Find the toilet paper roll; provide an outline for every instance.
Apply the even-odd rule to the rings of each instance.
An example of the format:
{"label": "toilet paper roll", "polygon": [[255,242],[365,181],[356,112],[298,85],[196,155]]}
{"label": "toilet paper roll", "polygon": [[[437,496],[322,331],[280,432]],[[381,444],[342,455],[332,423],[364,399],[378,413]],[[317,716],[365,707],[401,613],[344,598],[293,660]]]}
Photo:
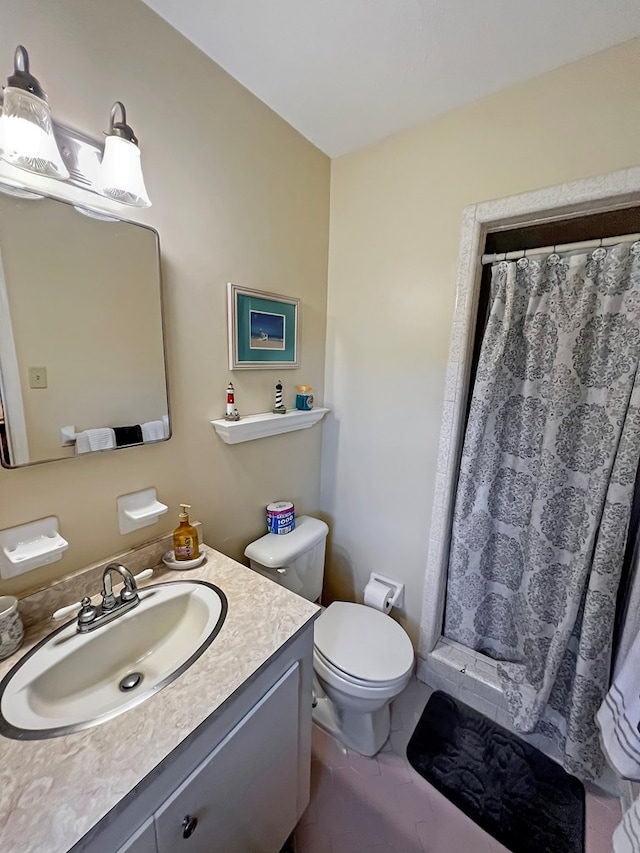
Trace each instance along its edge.
{"label": "toilet paper roll", "polygon": [[266,515],[268,532],[276,534],[287,534],[295,529],[295,508],[293,503],[286,501],[278,501],[269,504],[266,508]]}
{"label": "toilet paper roll", "polygon": [[364,604],[371,607],[388,614],[391,609],[391,600],[394,592],[385,584],[377,580],[370,580],[366,585],[364,589]]}

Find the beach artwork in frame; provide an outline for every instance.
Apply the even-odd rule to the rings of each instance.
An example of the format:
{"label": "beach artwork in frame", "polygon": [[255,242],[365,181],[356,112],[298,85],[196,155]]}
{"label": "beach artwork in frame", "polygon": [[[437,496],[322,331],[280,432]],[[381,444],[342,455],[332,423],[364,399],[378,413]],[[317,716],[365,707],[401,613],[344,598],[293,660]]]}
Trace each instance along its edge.
{"label": "beach artwork in frame", "polygon": [[228,324],[229,346],[229,369],[261,369],[277,368],[282,369],[299,367],[297,351],[298,325],[298,299],[258,290],[249,289],[228,283]]}

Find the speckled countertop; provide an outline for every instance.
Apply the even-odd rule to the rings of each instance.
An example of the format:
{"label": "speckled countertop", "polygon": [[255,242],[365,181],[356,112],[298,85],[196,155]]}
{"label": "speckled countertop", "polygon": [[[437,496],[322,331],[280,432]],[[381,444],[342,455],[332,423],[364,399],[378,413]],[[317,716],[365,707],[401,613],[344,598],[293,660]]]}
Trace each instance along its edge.
{"label": "speckled countertop", "polygon": [[[218,585],[228,598],[228,613],[219,635],[199,659],[180,677],[152,697],[110,721],[75,734],[43,740],[17,741],[0,736],[0,850],[15,853],[50,853],[68,850],[255,672],[319,612],[317,607],[205,545],[206,561],[196,569],[178,572],[162,569],[140,587],[167,580],[204,580]],[[21,650],[0,664],[0,679],[37,641],[60,625],[48,619],[31,626]],[[46,596],[42,611],[52,613],[51,598]],[[126,719],[127,738],[122,738],[122,725]],[[133,572],[139,569],[124,559]],[[93,592],[99,589],[93,576]]]}

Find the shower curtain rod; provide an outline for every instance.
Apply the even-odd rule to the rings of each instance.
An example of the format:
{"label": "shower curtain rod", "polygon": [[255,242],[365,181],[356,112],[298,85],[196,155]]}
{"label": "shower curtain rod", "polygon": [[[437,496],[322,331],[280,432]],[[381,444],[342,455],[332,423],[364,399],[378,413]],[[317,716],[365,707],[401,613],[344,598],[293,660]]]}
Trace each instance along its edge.
{"label": "shower curtain rod", "polygon": [[578,251],[586,249],[593,249],[606,246],[614,245],[621,242],[629,242],[640,240],[640,233],[635,233],[606,238],[564,244],[560,244],[537,248],[490,254],[484,254],[482,257],[482,266],[505,260],[513,260],[525,257],[550,254],[557,251],[567,252]]}

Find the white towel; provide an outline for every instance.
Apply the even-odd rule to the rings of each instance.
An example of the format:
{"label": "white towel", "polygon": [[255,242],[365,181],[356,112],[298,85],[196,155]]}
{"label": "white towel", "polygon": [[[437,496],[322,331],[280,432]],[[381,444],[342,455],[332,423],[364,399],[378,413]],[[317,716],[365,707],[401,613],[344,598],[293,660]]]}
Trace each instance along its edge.
{"label": "white towel", "polygon": [[162,420],[164,431],[164,438],[170,438],[170,432],[169,419],[168,415],[163,415]]}
{"label": "white towel", "polygon": [[603,751],[612,767],[624,778],[640,781],[640,732],[638,728],[640,724],[640,632],[634,640],[624,661],[613,681],[604,701],[596,715],[596,720],[600,728]]}
{"label": "white towel", "polygon": [[166,437],[164,424],[162,420],[156,420],[147,422],[141,424],[143,442],[149,442],[162,440]]}
{"label": "white towel", "polygon": [[613,833],[613,849],[614,853],[640,853],[640,802],[637,798],[625,813],[621,822]]}
{"label": "white towel", "polygon": [[79,454],[96,451],[111,449],[116,448],[115,434],[113,428],[97,428],[83,431],[76,435],[75,452]]}

